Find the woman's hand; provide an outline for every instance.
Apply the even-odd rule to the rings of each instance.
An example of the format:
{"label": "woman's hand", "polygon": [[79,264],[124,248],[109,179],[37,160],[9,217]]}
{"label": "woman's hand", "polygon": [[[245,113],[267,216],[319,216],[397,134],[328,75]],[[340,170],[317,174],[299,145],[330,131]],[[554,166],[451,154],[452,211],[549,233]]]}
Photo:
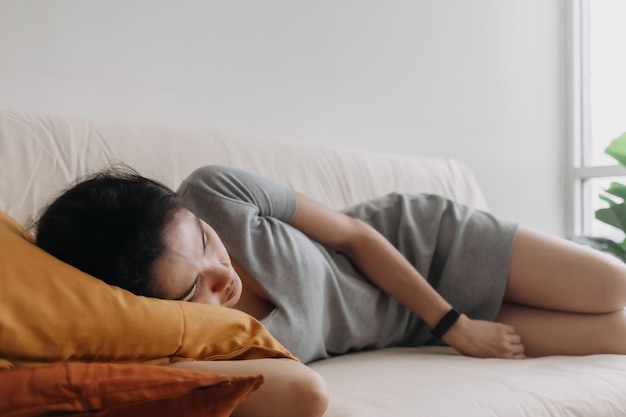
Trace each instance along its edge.
{"label": "woman's hand", "polygon": [[525,359],[524,348],[520,337],[512,326],[499,323],[477,320],[472,320],[465,315],[461,315],[457,322],[453,325],[443,337],[443,341],[464,355],[481,358]]}

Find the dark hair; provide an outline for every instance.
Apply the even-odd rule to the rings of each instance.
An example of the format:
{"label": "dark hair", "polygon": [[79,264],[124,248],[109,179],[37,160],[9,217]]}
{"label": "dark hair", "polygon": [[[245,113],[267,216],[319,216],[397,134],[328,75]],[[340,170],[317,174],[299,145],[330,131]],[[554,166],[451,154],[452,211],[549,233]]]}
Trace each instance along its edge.
{"label": "dark hair", "polygon": [[143,177],[130,167],[117,165],[110,167],[84,179],[64,192],[47,207],[34,225],[36,229],[36,242],[38,246],[59,259],[85,272],[110,284],[118,286],[140,295],[157,296],[158,289],[151,278],[151,271],[155,261],[165,250],[165,226],[183,206],[175,192],[159,182]]}

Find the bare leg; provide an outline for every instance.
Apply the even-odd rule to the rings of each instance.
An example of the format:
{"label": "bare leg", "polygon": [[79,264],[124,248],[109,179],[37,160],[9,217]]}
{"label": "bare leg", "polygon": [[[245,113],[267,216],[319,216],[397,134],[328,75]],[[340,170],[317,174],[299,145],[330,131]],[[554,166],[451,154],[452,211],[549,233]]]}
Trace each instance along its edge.
{"label": "bare leg", "polygon": [[523,305],[563,311],[583,313],[607,313],[616,311],[626,306],[626,265],[614,257],[569,241],[534,232],[520,227],[514,244],[509,276],[504,300]]}
{"label": "bare leg", "polygon": [[613,257],[565,240],[552,237],[520,228],[514,244],[509,277],[502,308],[496,321],[511,325],[521,337],[527,356],[539,356],[560,354],[573,355],[582,355],[602,353],[615,353],[626,354],[626,265]]}
{"label": "bare leg", "polygon": [[520,336],[525,349],[526,356],[533,357],[552,355],[585,355],[605,353],[609,354],[626,354],[626,313],[622,310],[615,312],[603,314],[591,314],[569,313],[525,307],[508,303],[504,303],[496,321],[513,326]]}

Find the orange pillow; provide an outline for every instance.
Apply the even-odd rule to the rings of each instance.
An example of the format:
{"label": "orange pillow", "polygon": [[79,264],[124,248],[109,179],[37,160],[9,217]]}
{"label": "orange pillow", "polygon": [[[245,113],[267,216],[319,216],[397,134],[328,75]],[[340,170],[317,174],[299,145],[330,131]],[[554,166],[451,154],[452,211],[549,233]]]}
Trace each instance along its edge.
{"label": "orange pillow", "polygon": [[157,417],[181,416],[190,417],[229,417],[238,402],[263,383],[263,376],[231,376],[154,366],[127,364],[101,364],[67,363],[37,367],[0,370],[0,415],[7,417],[31,417],[47,415],[138,417],[144,416]]}
{"label": "orange pillow", "polygon": [[137,296],[120,288],[111,286],[60,261],[34,245],[32,236],[7,214],[0,211],[0,367],[21,367],[61,361],[90,362],[138,362],[158,364],[187,359],[205,360],[244,359],[271,357],[284,357],[295,359],[267,330],[260,322],[245,313],[228,308]]}

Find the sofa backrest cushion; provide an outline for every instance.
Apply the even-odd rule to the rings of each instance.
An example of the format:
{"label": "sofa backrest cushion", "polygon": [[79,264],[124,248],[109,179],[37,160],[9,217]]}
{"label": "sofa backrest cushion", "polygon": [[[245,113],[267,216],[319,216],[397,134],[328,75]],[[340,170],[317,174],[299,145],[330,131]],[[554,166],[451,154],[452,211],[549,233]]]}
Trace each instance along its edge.
{"label": "sofa backrest cushion", "polygon": [[222,307],[141,297],[117,287],[111,286],[60,261],[34,245],[32,236],[7,214],[0,211],[0,367],[18,367],[65,361],[82,362],[132,362],[156,364],[188,359],[205,360],[245,359],[271,357],[294,358],[279,342],[275,340],[260,322],[240,311]]}
{"label": "sofa backrest cushion", "polygon": [[182,180],[198,167],[209,164],[231,165],[256,172],[283,182],[319,201],[336,209],[348,207],[366,199],[380,196],[389,192],[425,192],[439,194],[480,209],[486,209],[485,200],[470,170],[456,160],[380,153],[353,149],[230,135],[206,129],[171,128],[76,120],[55,116],[46,116],[0,111],[0,209],[8,213],[23,224],[54,196],[81,177],[117,162],[126,163],[144,175],[158,180],[176,189]]}

